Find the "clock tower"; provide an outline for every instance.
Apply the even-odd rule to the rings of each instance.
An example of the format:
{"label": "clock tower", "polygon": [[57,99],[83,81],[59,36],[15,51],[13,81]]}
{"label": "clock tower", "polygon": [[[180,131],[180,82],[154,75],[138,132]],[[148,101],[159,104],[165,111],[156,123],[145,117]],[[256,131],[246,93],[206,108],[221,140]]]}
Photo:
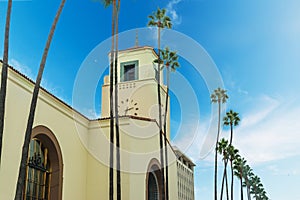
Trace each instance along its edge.
{"label": "clock tower", "polygon": [[[152,47],[146,46],[141,47],[136,47],[124,50],[118,51],[118,62],[117,66],[118,70],[118,100],[119,98],[118,106],[119,116],[122,117],[146,118],[159,121],[158,114],[157,78],[156,76],[157,72],[157,65],[153,62],[158,56]],[[109,117],[109,76],[104,77],[104,83],[102,87],[102,110],[101,117],[104,118]],[[166,91],[166,87],[163,83],[163,73],[161,70],[161,94],[162,120],[164,120],[165,110]],[[167,123],[167,134],[169,137],[169,127],[170,123],[169,114],[169,109],[166,117]]]}

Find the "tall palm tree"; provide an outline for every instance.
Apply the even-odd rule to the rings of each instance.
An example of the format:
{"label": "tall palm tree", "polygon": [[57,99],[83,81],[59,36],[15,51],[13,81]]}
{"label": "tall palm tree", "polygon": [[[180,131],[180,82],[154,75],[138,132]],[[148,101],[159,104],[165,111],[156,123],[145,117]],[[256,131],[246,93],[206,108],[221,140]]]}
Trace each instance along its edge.
{"label": "tall palm tree", "polygon": [[226,183],[226,190],[227,200],[229,199],[228,187],[227,174],[226,166],[227,166],[229,156],[228,153],[228,140],[227,140],[223,138],[218,143],[217,149],[218,153],[222,155],[223,156],[224,168],[224,173],[223,173],[221,189],[220,200],[222,200],[223,196],[224,184],[224,180]]}
{"label": "tall palm tree", "polygon": [[253,195],[255,199],[259,199],[260,195],[260,192],[261,194],[263,190],[262,188],[263,186],[260,179],[257,175],[253,175],[255,176],[251,177],[250,181],[251,183],[251,189],[250,193],[253,194]]}
{"label": "tall palm tree", "polygon": [[234,174],[233,161],[237,158],[239,150],[238,152],[237,148],[236,150],[230,143],[228,147],[228,152],[230,164],[231,170],[231,200],[233,200],[233,194],[234,178]]}
{"label": "tall palm tree", "polygon": [[[113,169],[114,163],[114,122],[113,103],[113,74],[114,66],[113,68],[114,60],[114,44],[115,24],[115,12],[116,12],[115,8],[115,4],[113,5],[112,20],[112,42],[110,56],[110,85],[109,89],[110,105],[110,153],[110,161],[109,180],[109,200],[113,200],[114,194],[114,173]],[[104,0],[104,6],[107,7],[112,4],[113,4],[113,0]]]}
{"label": "tall palm tree", "polygon": [[239,155],[237,155],[237,156],[233,163],[234,167],[234,175],[238,177],[240,181],[240,188],[241,200],[243,200],[243,177],[244,177],[243,175],[246,164],[246,160]]}
{"label": "tall palm tree", "polygon": [[120,6],[120,0],[118,0],[117,6],[116,4],[115,7],[116,10],[115,15],[116,13],[115,20],[116,28],[115,37],[116,37],[115,42],[116,40],[115,49],[115,59],[114,72],[115,70],[114,78],[115,84],[114,82],[115,100],[115,106],[116,134],[116,143],[117,151],[116,149],[117,156],[116,154],[117,160],[116,158],[117,170],[117,200],[121,200],[121,182],[120,155],[120,142],[119,123],[118,103],[118,70],[117,66],[118,62],[118,21]]}
{"label": "tall palm tree", "polygon": [[167,117],[169,96],[170,78],[170,71],[175,72],[178,67],[180,66],[178,62],[178,57],[175,51],[169,51],[171,50],[167,47],[165,47],[165,49],[161,51],[162,57],[162,59],[161,60],[157,59],[153,61],[156,63],[158,63],[162,64],[162,70],[165,66],[166,67],[167,73],[167,88],[166,97],[165,108],[163,126],[164,124],[164,135],[165,133],[164,142],[165,153],[166,173],[166,199],[169,199],[169,193],[168,189],[169,183],[168,178],[169,180],[168,173],[168,163],[167,144],[167,140],[166,136],[167,132],[167,123],[166,125]]}
{"label": "tall palm tree", "polygon": [[240,119],[237,112],[235,112],[231,110],[230,111],[226,113],[226,115],[223,119],[225,127],[226,126],[230,126],[230,144],[232,144],[233,136],[233,127],[238,125],[240,120]]}
{"label": "tall palm tree", "polygon": [[257,175],[253,175],[250,179],[251,189],[250,188],[250,193],[254,195],[252,196],[257,200],[269,200],[269,198],[267,196],[266,190],[265,192],[262,182],[261,184],[261,180]]}
{"label": "tall palm tree", "polygon": [[219,88],[215,89],[213,94],[211,94],[211,102],[213,103],[217,103],[218,105],[218,124],[217,135],[217,139],[215,145],[215,163],[214,161],[215,168],[214,185],[214,199],[217,200],[217,156],[218,152],[217,151],[217,147],[219,140],[220,131],[221,115],[221,104],[226,103],[227,99],[228,99],[228,95],[226,93],[227,91],[223,89]]}
{"label": "tall palm tree", "polygon": [[2,144],[4,128],[5,105],[6,94],[7,82],[8,60],[9,40],[10,22],[11,16],[12,0],[8,0],[7,10],[6,17],[5,33],[4,40],[4,47],[3,60],[1,77],[1,81],[0,98],[0,164],[1,166],[2,148]]}
{"label": "tall palm tree", "polygon": [[[170,83],[170,72],[175,72],[178,67],[180,67],[178,60],[178,56],[176,52],[174,51],[169,51],[171,50],[167,47],[165,47],[165,49],[161,51],[162,57],[162,61],[161,59],[160,64],[162,64],[162,70],[165,66],[167,73],[167,87],[165,107],[164,118],[163,123],[164,121],[164,132],[166,135],[166,123],[168,108],[169,93]],[[155,62],[158,63],[158,59],[156,59]]]}
{"label": "tall palm tree", "polygon": [[22,155],[19,170],[17,185],[16,189],[15,200],[21,200],[22,198],[22,194],[23,188],[25,184],[27,157],[28,157],[29,145],[30,144],[32,128],[34,120],[35,112],[39,91],[42,76],[46,62],[47,57],[51,43],[57,23],[60,17],[62,11],[65,4],[66,0],[62,0],[58,9],[51,28],[45,47],[40,65],[39,70],[34,89],[31,102],[29,115],[27,123],[27,127],[26,129],[24,142],[22,150]]}
{"label": "tall palm tree", "polygon": [[[117,199],[120,200],[121,198],[121,185],[120,162],[120,142],[119,125],[118,102],[118,71],[117,67],[118,59],[118,19],[120,7],[120,0],[116,1],[117,0],[103,0],[104,6],[107,7],[110,5],[113,5],[112,20],[112,44],[111,48],[110,69],[110,143],[111,141],[110,150],[110,160],[109,183],[109,196],[110,200],[112,200],[114,196],[114,174],[113,170],[114,162],[114,124],[116,131],[116,154],[117,176]],[[114,115],[115,117],[115,124],[114,121]],[[114,95],[113,93],[114,90]]]}
{"label": "tall palm tree", "polygon": [[[230,140],[229,145],[232,145],[233,135],[233,126],[237,126],[239,123],[240,119],[238,115],[238,113],[234,112],[231,110],[230,111],[226,113],[226,115],[223,119],[223,124],[226,126],[230,125],[230,131],[231,129],[230,136]],[[225,173],[227,170],[227,164],[226,162],[225,168],[223,173],[223,177],[224,177]],[[224,180],[223,178],[222,182],[223,185]],[[232,162],[231,165],[232,167]]]}
{"label": "tall palm tree", "polygon": [[254,175],[253,172],[253,171],[250,166],[246,164],[243,168],[243,173],[244,183],[244,187],[246,187],[247,191],[247,199],[250,200],[251,200],[250,189],[251,184],[250,183],[249,181],[252,176]]}
{"label": "tall palm tree", "polygon": [[[171,19],[167,16],[166,15],[166,9],[162,9],[158,8],[156,12],[153,13],[153,15],[148,16],[150,20],[148,23],[148,26],[153,26],[158,27],[158,57],[159,61],[161,57],[160,43],[161,35],[161,29],[166,28],[171,28],[172,26]],[[161,96],[160,75],[161,71],[160,62],[158,62],[157,77],[157,91],[158,97],[159,123],[160,146],[160,150],[161,166],[161,174],[162,172],[161,183],[162,199],[164,200],[165,199],[165,195],[164,186],[165,185],[164,180],[164,166],[163,168],[164,162],[163,152],[162,129],[162,119],[161,112],[162,114],[161,107]],[[167,195],[167,200],[168,198],[168,193]]]}

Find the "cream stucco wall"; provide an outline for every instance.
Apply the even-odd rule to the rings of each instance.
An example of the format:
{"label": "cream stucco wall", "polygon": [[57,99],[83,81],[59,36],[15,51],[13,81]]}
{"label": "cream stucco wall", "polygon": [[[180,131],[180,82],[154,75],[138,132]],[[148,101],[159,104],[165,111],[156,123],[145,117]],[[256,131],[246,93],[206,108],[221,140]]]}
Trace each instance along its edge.
{"label": "cream stucco wall", "polygon": [[[89,120],[75,112],[69,107],[43,90],[41,89],[37,106],[34,127],[42,125],[48,128],[53,132],[59,143],[61,148],[63,160],[63,199],[70,199],[79,200],[86,199],[87,152],[82,142],[86,140]],[[33,87],[33,83],[9,68],[5,120],[5,126],[3,143],[2,160],[0,174],[0,199],[13,199],[15,191],[16,183],[24,136],[24,131],[26,127]],[[75,127],[74,118],[77,125]],[[74,113],[77,117],[73,118]]]}
{"label": "cream stucco wall", "polygon": [[[120,52],[118,56],[118,76],[119,84],[118,82],[119,115],[135,115],[135,108],[138,108],[137,116],[149,118],[154,119],[158,122],[159,121],[157,92],[157,82],[155,78],[155,73],[153,61],[158,57],[151,47],[139,47],[126,50]],[[120,78],[121,71],[120,67],[121,63],[131,62],[129,61],[138,61],[138,80],[128,81],[122,82]],[[109,117],[109,77],[107,76],[104,80],[104,85],[102,86],[101,113],[102,118]],[[161,84],[161,95],[162,115],[165,111],[166,102],[166,85]],[[167,134],[169,140],[170,138],[170,107],[168,102],[167,123]],[[161,71],[161,83],[163,82],[163,71]],[[127,108],[133,108],[133,109],[126,112]],[[136,107],[133,105],[137,103]]]}
{"label": "cream stucco wall", "polygon": [[[34,124],[34,128],[41,125],[48,128],[55,136],[61,149],[63,162],[62,200],[91,200],[108,199],[109,171],[109,119],[90,120],[85,117],[42,88],[39,95]],[[121,83],[119,92],[120,100],[132,99],[137,103],[139,109],[137,117],[131,113],[126,116],[120,118],[121,173],[122,185],[122,200],[137,200],[146,199],[147,173],[151,160],[156,159],[160,164],[160,155],[159,132],[157,122],[157,84],[154,75],[152,62],[156,55],[150,47],[141,48],[139,52],[132,50],[120,52],[120,62],[125,62],[138,57],[140,66],[144,69],[139,70],[140,76],[144,80],[139,80],[129,83]],[[2,158],[0,173],[0,199],[13,199],[14,197],[21,152],[33,88],[34,83],[13,69],[9,68],[6,106],[5,123]],[[168,146],[170,199],[174,200],[178,199],[176,157],[169,144]],[[103,86],[102,97],[102,117],[108,117],[108,84]],[[165,97],[165,87],[161,87],[163,100]],[[169,138],[169,112],[167,117],[168,123],[167,137]],[[116,184],[116,172],[114,179]]]}
{"label": "cream stucco wall", "polygon": [[[122,199],[127,200],[135,200],[146,199],[146,177],[149,164],[152,159],[156,159],[160,161],[160,154],[159,137],[157,125],[155,121],[148,121],[141,119],[133,119],[129,117],[120,118],[120,135],[121,163],[122,195]],[[99,191],[101,183],[104,184],[104,181],[108,179],[109,155],[107,150],[109,149],[109,120],[100,120],[91,122],[90,128],[88,133],[89,137],[88,141],[90,153],[92,155],[89,159],[89,165],[92,170],[89,170],[90,174],[88,176],[88,185],[94,185],[89,190],[94,192],[89,192],[89,199],[97,199],[101,193],[101,196],[107,193],[107,186],[103,187],[106,188],[101,192]],[[169,146],[168,151],[169,159],[171,162],[169,174],[177,174],[176,167],[176,158]],[[173,199],[177,199],[177,188],[170,184],[171,191],[176,193],[172,194]],[[170,176],[170,183],[177,180],[174,176]],[[101,173],[94,175],[96,171]],[[115,159],[113,163],[117,163]],[[174,186],[178,186],[175,183]]]}

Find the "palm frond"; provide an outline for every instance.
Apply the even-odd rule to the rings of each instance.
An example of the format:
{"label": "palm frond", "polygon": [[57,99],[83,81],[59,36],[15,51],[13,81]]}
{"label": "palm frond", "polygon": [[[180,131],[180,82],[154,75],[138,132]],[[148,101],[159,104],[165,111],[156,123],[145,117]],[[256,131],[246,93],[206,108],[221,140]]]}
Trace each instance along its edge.
{"label": "palm frond", "polygon": [[154,16],[150,15],[147,17],[151,19],[151,20],[155,20]]}
{"label": "palm frond", "polygon": [[113,0],[101,0],[105,8],[106,8],[112,4],[113,2]]}
{"label": "palm frond", "polygon": [[147,25],[148,26],[157,26],[157,22],[156,22],[152,20],[150,20]]}

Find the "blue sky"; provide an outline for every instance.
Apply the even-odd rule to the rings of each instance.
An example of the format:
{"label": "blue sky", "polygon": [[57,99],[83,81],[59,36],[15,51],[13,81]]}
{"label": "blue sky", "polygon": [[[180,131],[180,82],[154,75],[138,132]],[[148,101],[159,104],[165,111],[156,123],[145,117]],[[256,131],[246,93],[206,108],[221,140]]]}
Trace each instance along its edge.
{"label": "blue sky", "polygon": [[[210,57],[218,70],[230,97],[226,107],[239,112],[242,120],[240,124],[235,130],[234,143],[249,162],[256,173],[260,176],[271,199],[275,200],[300,199],[296,181],[300,180],[300,136],[299,131],[300,97],[299,92],[300,58],[300,2],[296,0],[281,1],[277,0],[228,1],[214,0],[152,0],[148,1],[134,0],[121,1],[121,7],[119,31],[122,32],[138,28],[145,28],[148,20],[147,16],[158,7],[166,7],[174,23],[174,30],[196,41]],[[43,86],[54,94],[68,103],[72,104],[72,94],[77,72],[84,61],[96,46],[107,40],[111,34],[111,8],[106,9],[98,2],[73,0],[67,2],[58,25],[49,54],[44,74]],[[201,153],[209,132],[211,108],[209,97],[209,86],[204,77],[196,73],[190,61],[182,56],[180,59],[182,66],[172,78],[172,126],[172,137],[175,144],[184,148],[186,153],[196,162],[195,177],[196,199],[213,199],[213,153],[205,157]],[[46,38],[58,5],[59,0],[29,1],[14,1],[12,15],[10,45],[10,64],[33,79],[35,79]],[[189,87],[195,101],[197,109],[182,100],[185,87]],[[0,33],[4,33],[6,1],[0,0]],[[89,112],[89,108],[77,108],[88,115],[99,114],[99,110]],[[228,136],[228,131],[225,127],[222,134],[224,137]],[[3,46],[0,44],[0,55],[3,55]],[[3,44],[3,34],[0,34],[0,43]],[[187,132],[192,127],[193,135]],[[101,101],[98,95],[95,101]],[[192,110],[186,115],[185,110]]]}

